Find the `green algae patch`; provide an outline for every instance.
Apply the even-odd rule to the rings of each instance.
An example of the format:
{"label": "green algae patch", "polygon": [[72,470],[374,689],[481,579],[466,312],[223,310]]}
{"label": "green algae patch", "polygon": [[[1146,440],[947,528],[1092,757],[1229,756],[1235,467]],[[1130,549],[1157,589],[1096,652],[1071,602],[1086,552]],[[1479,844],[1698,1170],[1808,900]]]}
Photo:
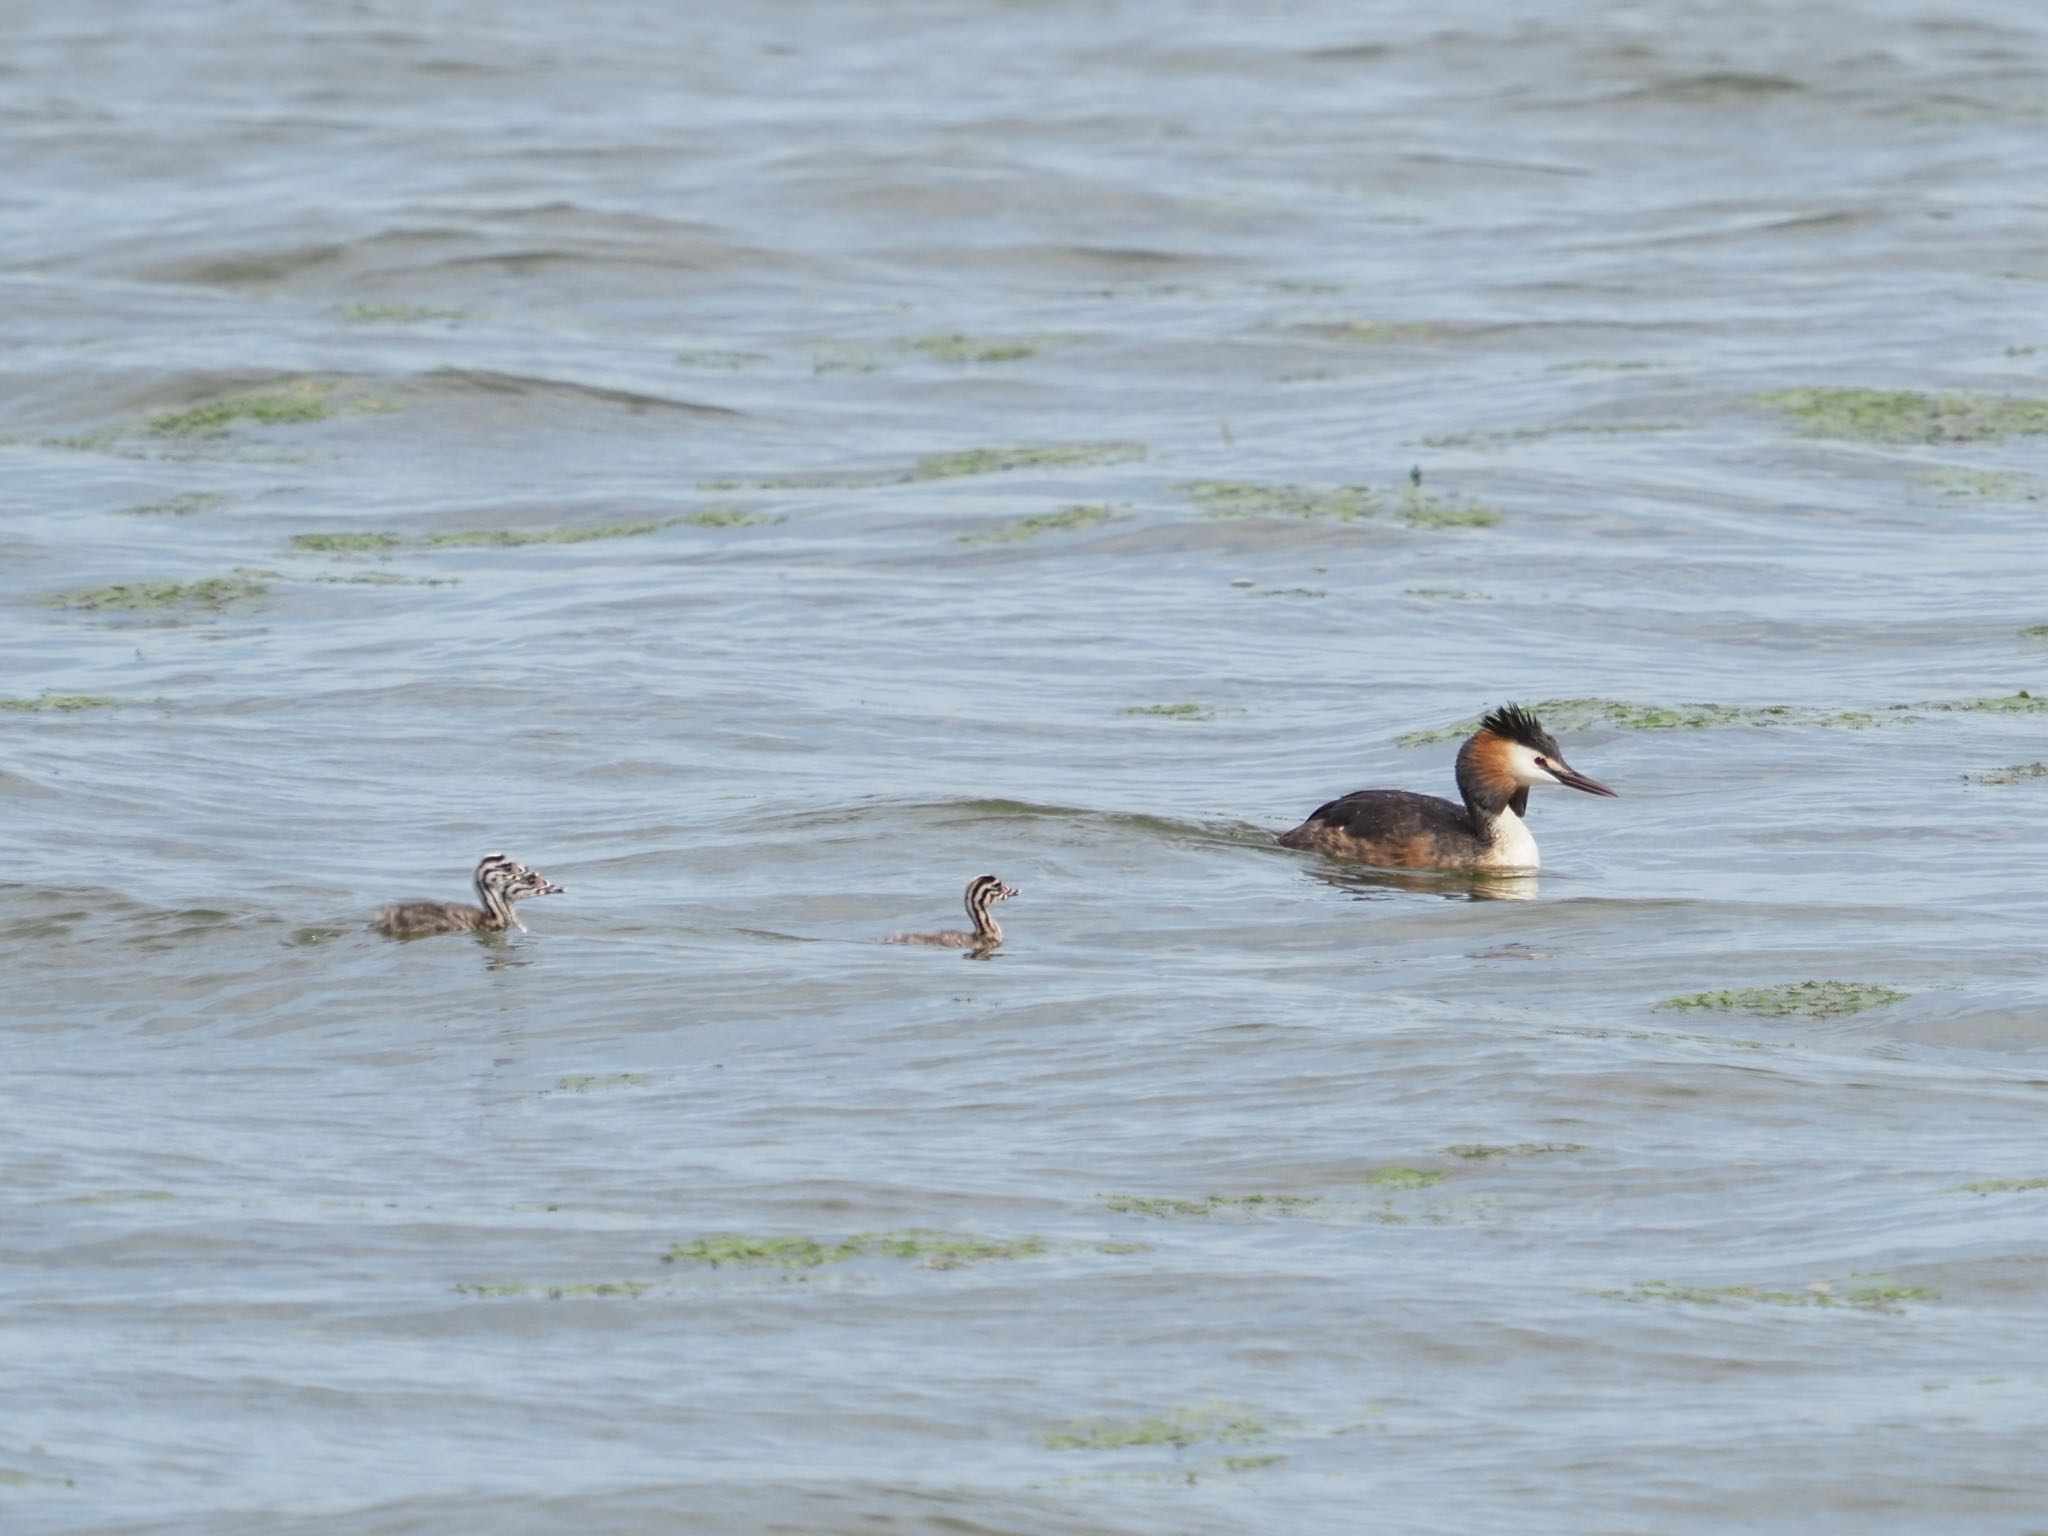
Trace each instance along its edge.
{"label": "green algae patch", "polygon": [[1564,422],[1547,425],[1497,429],[1472,430],[1426,436],[1420,440],[1426,446],[1436,448],[1488,448],[1561,436],[1606,436],[1651,434],[1686,430],[1689,423],[1673,420],[1625,420],[1598,422]]}
{"label": "green algae patch", "polygon": [[1585,1151],[1584,1143],[1525,1143],[1512,1144],[1467,1143],[1450,1145],[1443,1149],[1445,1154],[1469,1161],[1476,1161],[1500,1158],[1518,1158]]}
{"label": "green algae patch", "polygon": [[91,1206],[168,1201],[176,1198],[172,1191],[156,1189],[98,1191],[74,1196],[55,1197],[37,1202],[43,1205],[80,1205]]}
{"label": "green algae patch", "polygon": [[979,448],[922,457],[901,478],[907,482],[949,479],[1027,469],[1095,466],[1143,459],[1148,451],[1143,443],[1116,441],[1092,444],[1061,444],[1030,446]]}
{"label": "green algae patch", "polygon": [[1385,322],[1353,320],[1331,325],[1313,327],[1318,333],[1339,341],[1360,344],[1373,344],[1441,338],[1453,334],[1452,328],[1435,322]]}
{"label": "green algae patch", "polygon": [[1722,1011],[1777,1017],[1836,1018],[1886,1006],[1908,998],[1911,994],[1873,983],[1811,980],[1772,987],[1715,991],[1670,998],[1656,1005],[1660,1011]]}
{"label": "green algae patch", "polygon": [[683,526],[713,529],[723,529],[768,526],[781,523],[784,519],[779,516],[754,512],[738,508],[721,508],[713,507],[669,519],[667,526]]}
{"label": "green algae patch", "polygon": [[637,1072],[623,1072],[608,1074],[575,1074],[564,1076],[557,1081],[556,1090],[562,1092],[583,1093],[643,1085],[648,1081],[648,1074]]}
{"label": "green algae patch", "polygon": [[1362,1180],[1368,1186],[1376,1189],[1401,1191],[1426,1189],[1442,1182],[1448,1176],[1442,1171],[1420,1169],[1404,1165],[1392,1164],[1374,1170]]}
{"label": "green algae patch", "polygon": [[1986,785],[2001,786],[2048,778],[2048,764],[2035,762],[1973,773],[1964,775],[1965,781]]}
{"label": "green algae patch", "polygon": [[1025,541],[1046,533],[1073,532],[1102,525],[1119,515],[1109,506],[1097,504],[1073,504],[1052,513],[1031,515],[988,531],[960,536],[955,541],[964,546]]}
{"label": "green algae patch", "polygon": [[552,1300],[597,1298],[636,1299],[652,1288],[650,1282],[616,1281],[612,1282],[582,1282],[553,1285],[516,1283],[492,1284],[458,1283],[453,1288],[457,1293],[482,1298],[537,1297]]}
{"label": "green algae patch", "polygon": [[1150,1251],[1151,1245],[1143,1242],[1131,1241],[1105,1241],[1092,1244],[1092,1251],[1107,1256],[1123,1256]]}
{"label": "green algae patch", "polygon": [[1167,719],[1188,722],[1212,721],[1220,717],[1220,711],[1210,705],[1184,702],[1163,704],[1128,706],[1119,710],[1120,716]]}
{"label": "green algae patch", "polygon": [[270,589],[257,572],[239,568],[225,576],[186,582],[157,582],[127,583],[55,594],[47,599],[51,606],[78,611],[220,611],[233,604],[263,597]]}
{"label": "green algae patch", "polygon": [[410,324],[457,321],[470,318],[474,312],[465,308],[442,308],[398,302],[363,302],[346,306],[335,312],[345,324]]}
{"label": "green algae patch", "polygon": [[1916,477],[1945,498],[2018,503],[2038,503],[2048,498],[2048,487],[2037,477],[2020,472],[1978,469],[1951,468],[1924,472]]}
{"label": "green algae patch", "polygon": [[69,713],[116,707],[120,701],[108,696],[64,695],[45,693],[32,698],[0,698],[0,711],[29,712]]}
{"label": "green algae patch", "polygon": [[1243,1214],[1267,1211],[1278,1213],[1296,1212],[1321,1202],[1319,1196],[1256,1193],[1244,1195],[1209,1195],[1197,1198],[1153,1197],[1125,1194],[1110,1194],[1101,1196],[1105,1208],[1112,1212],[1162,1219],[1200,1219],[1222,1214]]}
{"label": "green algae patch", "polygon": [[1935,443],[1995,439],[2009,436],[2048,434],[2048,400],[1958,392],[1936,394],[1856,388],[1807,388],[1770,392],[1754,397],[1756,403],[1778,412],[1810,436],[1888,443]]}
{"label": "green algae patch", "polygon": [[1044,1240],[1034,1237],[1003,1241],[921,1229],[856,1234],[834,1245],[809,1238],[759,1237],[723,1235],[674,1244],[663,1257],[663,1263],[695,1263],[803,1269],[868,1257],[913,1261],[931,1269],[951,1269],[979,1263],[1041,1256],[1049,1251]]}
{"label": "green algae patch", "polygon": [[311,381],[302,381],[279,388],[233,394],[184,410],[151,417],[142,426],[151,436],[180,438],[219,437],[236,425],[279,426],[321,421],[338,414],[339,408],[332,399],[333,386]]}
{"label": "green algae patch", "polygon": [[899,344],[904,350],[917,352],[938,362],[952,364],[987,364],[1020,361],[1034,356],[1047,347],[1062,344],[1067,338],[1050,336],[1034,336],[1007,338],[984,338],[958,333],[946,333],[907,339]]}
{"label": "green algae patch", "polygon": [[1428,493],[1412,485],[1401,497],[1395,508],[1396,515],[1409,526],[1431,528],[1487,527],[1496,525],[1502,520],[1498,509],[1474,500],[1461,501]]}
{"label": "green algae patch", "polygon": [[1993,1178],[1974,1181],[1954,1187],[1953,1192],[1967,1192],[1980,1195],[2020,1192],[2048,1189],[2048,1177],[2032,1177],[2028,1178]]}
{"label": "green algae patch", "polygon": [[567,545],[643,536],[661,531],[665,523],[651,522],[534,529],[484,529],[443,531],[422,536],[418,543],[427,548],[515,548],[539,545]]}
{"label": "green algae patch", "polygon": [[1077,1423],[1067,1429],[1043,1435],[1040,1443],[1050,1450],[1114,1451],[1165,1445],[1178,1449],[1205,1443],[1227,1444],[1255,1442],[1271,1434],[1269,1426],[1255,1415],[1219,1406],[1200,1408],[1178,1407],[1159,1415],[1133,1420],[1104,1419]]}
{"label": "green algae patch", "polygon": [[[1554,698],[1537,701],[1527,707],[1553,732],[1571,732],[1599,725],[1624,730],[1670,730],[1732,727],[1802,726],[1835,729],[1861,729],[1910,718],[1896,709],[1882,713],[1863,711],[1827,711],[1783,705],[1731,706],[1709,703],[1660,705],[1599,698]],[[1403,734],[1396,738],[1396,746],[1415,747],[1460,738],[1478,730],[1482,718],[1476,715],[1447,725]]]}
{"label": "green algae patch", "polygon": [[768,355],[754,352],[718,349],[686,349],[675,354],[674,361],[679,366],[734,371],[765,365],[772,360]]}
{"label": "green algae patch", "polygon": [[1314,487],[1234,481],[1207,480],[1182,483],[1174,488],[1194,501],[1206,516],[1221,518],[1290,518],[1350,521],[1376,516],[1384,510],[1380,494],[1366,486]]}
{"label": "green algae patch", "polygon": [[145,516],[183,516],[210,510],[225,504],[229,498],[219,493],[188,493],[169,497],[121,509],[124,515]]}
{"label": "green algae patch", "polygon": [[385,532],[342,532],[338,533],[310,533],[295,535],[290,542],[293,550],[315,553],[340,554],[381,553],[398,548],[405,542],[401,535]]}
{"label": "green algae patch", "polygon": [[370,569],[336,574],[323,574],[311,578],[315,583],[323,584],[386,587],[407,586],[440,587],[460,584],[459,579],[450,577],[435,578],[415,576],[386,570]]}
{"label": "green algae patch", "polygon": [[1944,711],[2007,714],[2029,714],[2048,713],[2048,696],[2036,696],[2024,689],[2015,694],[1944,703],[1930,706]]}
{"label": "green algae patch", "polygon": [[1872,1312],[1899,1312],[1906,1303],[1939,1300],[1940,1293],[1935,1287],[1897,1283],[1884,1276],[1856,1276],[1839,1283],[1817,1282],[1796,1290],[1769,1289],[1750,1285],[1698,1286],[1655,1280],[1627,1288],[1595,1292],[1600,1298],[1633,1302],[1667,1302],[1699,1306],[1744,1307],[1756,1305],[1814,1308],[1841,1308]]}

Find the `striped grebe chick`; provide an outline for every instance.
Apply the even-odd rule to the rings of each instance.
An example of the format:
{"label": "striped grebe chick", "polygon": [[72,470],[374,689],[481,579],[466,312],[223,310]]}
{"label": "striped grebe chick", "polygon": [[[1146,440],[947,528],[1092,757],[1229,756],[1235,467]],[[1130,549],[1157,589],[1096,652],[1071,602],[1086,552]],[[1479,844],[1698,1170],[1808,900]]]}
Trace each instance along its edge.
{"label": "striped grebe chick", "polygon": [[430,900],[414,900],[390,904],[380,909],[373,926],[390,938],[409,938],[448,933],[499,933],[512,926],[527,931],[514,912],[513,903],[527,897],[562,893],[563,888],[504,854],[492,852],[478,862],[473,879],[481,906]]}
{"label": "striped grebe chick", "polygon": [[1003,934],[989,908],[1020,893],[1016,888],[1006,885],[994,875],[982,874],[969,881],[965,891],[965,909],[974,929],[970,932],[954,930],[920,933],[901,933],[889,935],[883,942],[923,945],[982,951],[992,950],[1003,942]]}
{"label": "striped grebe chick", "polygon": [[1530,786],[1557,783],[1600,796],[1615,797],[1617,792],[1567,766],[1556,741],[1531,713],[1511,704],[1486,714],[1479,730],[1462,745],[1456,761],[1456,778],[1463,804],[1406,791],[1382,789],[1356,791],[1320,806],[1299,826],[1278,836],[1284,846],[1357,859],[1379,867],[1414,869],[1536,869],[1540,863],[1537,845],[1524,822]]}

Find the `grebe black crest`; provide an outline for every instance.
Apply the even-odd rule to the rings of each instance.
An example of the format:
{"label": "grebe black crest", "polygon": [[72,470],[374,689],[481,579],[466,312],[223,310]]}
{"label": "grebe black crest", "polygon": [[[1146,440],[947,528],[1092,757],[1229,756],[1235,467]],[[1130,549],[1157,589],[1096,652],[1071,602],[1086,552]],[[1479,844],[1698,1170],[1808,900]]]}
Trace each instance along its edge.
{"label": "grebe black crest", "polygon": [[1558,784],[1612,798],[1617,792],[1568,766],[1557,743],[1532,713],[1511,704],[1492,710],[1458,752],[1455,775],[1463,804],[1400,790],[1360,790],[1327,803],[1277,840],[1284,846],[1352,858],[1383,868],[1430,869],[1536,869],[1540,863],[1536,842],[1524,823],[1530,786]]}
{"label": "grebe black crest", "polygon": [[497,933],[513,926],[526,931],[513,910],[513,904],[528,897],[562,893],[563,888],[504,854],[492,853],[480,860],[473,874],[480,905],[423,900],[394,903],[380,909],[373,926],[388,937],[409,938],[448,933]]}
{"label": "grebe black crest", "polygon": [[994,904],[1018,895],[1017,888],[1006,885],[996,875],[982,874],[970,881],[965,890],[965,908],[974,929],[970,932],[951,930],[923,933],[901,933],[889,935],[884,943],[925,945],[987,952],[1002,944],[1003,934],[990,909]]}

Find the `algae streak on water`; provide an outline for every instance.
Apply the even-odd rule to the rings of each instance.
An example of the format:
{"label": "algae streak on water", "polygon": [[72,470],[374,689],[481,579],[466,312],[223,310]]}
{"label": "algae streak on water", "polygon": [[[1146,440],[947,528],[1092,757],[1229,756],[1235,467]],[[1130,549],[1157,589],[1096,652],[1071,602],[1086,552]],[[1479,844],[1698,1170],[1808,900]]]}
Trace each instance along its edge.
{"label": "algae streak on water", "polygon": [[1120,441],[1091,444],[1061,444],[1034,446],[981,448],[928,456],[917,461],[900,479],[911,482],[972,476],[1030,468],[1056,468],[1101,465],[1145,458],[1148,449],[1141,443]]}
{"label": "algae streak on water", "polygon": [[68,713],[116,707],[120,701],[108,696],[60,695],[47,693],[31,698],[0,698],[0,711]]}
{"label": "algae streak on water", "polygon": [[1044,1240],[1034,1237],[1000,1240],[918,1229],[856,1234],[832,1245],[812,1238],[720,1235],[672,1245],[662,1260],[666,1263],[812,1268],[867,1257],[913,1260],[930,1269],[949,1269],[982,1262],[1036,1257],[1048,1252]]}
{"label": "algae streak on water", "polygon": [[1804,388],[1757,395],[1756,402],[1779,412],[1809,435],[1886,443],[1935,443],[1999,438],[2007,436],[2048,434],[2048,400],[1956,392],[1939,394],[1857,388]]}
{"label": "algae streak on water", "polygon": [[1873,983],[1812,980],[1769,987],[1725,990],[1670,998],[1657,1005],[1661,1011],[1724,1011],[1776,1017],[1839,1018],[1904,1000],[1911,994]]}
{"label": "algae streak on water", "polygon": [[1053,513],[1032,515],[988,531],[957,536],[956,542],[965,545],[1016,542],[1032,539],[1043,533],[1077,531],[1107,523],[1117,515],[1113,509],[1105,505],[1077,505],[1066,506]]}
{"label": "algae streak on water", "polygon": [[1845,1308],[1869,1312],[1897,1312],[1905,1303],[1938,1300],[1940,1293],[1934,1287],[1898,1283],[1883,1276],[1858,1276],[1839,1283],[1816,1282],[1797,1290],[1775,1290],[1746,1285],[1703,1286],[1651,1281],[1627,1289],[1596,1292],[1602,1298],[1634,1302],[1674,1302],[1701,1306],[1760,1305],[1811,1308]]}
{"label": "algae streak on water", "polygon": [[1045,1435],[1041,1442],[1050,1450],[1110,1451],[1155,1446],[1170,1446],[1178,1449],[1201,1443],[1246,1443],[1267,1437],[1271,1430],[1265,1421],[1252,1414],[1220,1407],[1202,1408],[1176,1407],[1161,1415],[1133,1420],[1099,1420],[1080,1423],[1070,1429]]}
{"label": "algae streak on water", "polygon": [[52,595],[47,601],[57,607],[82,611],[219,611],[233,604],[262,597],[269,589],[256,572],[239,569],[226,575],[189,582],[151,582],[118,584],[100,588],[76,590]]}
{"label": "algae streak on water", "polygon": [[[1528,706],[1552,732],[1569,732],[1599,725],[1628,730],[1700,729],[1730,726],[1804,726],[1837,729],[1860,729],[1909,718],[1895,710],[1882,714],[1865,711],[1827,711],[1781,705],[1757,706],[1728,706],[1708,703],[1673,705],[1659,705],[1600,698],[1552,698],[1540,700]],[[1398,746],[1411,747],[1464,737],[1479,729],[1482,716],[1475,715],[1452,724],[1404,734],[1395,739]]]}

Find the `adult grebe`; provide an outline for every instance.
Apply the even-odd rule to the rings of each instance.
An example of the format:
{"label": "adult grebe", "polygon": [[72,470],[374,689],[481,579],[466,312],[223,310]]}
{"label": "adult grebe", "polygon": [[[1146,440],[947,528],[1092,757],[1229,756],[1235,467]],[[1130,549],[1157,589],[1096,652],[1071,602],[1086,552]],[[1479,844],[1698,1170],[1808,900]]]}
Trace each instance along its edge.
{"label": "adult grebe", "polygon": [[1463,804],[1400,790],[1359,790],[1321,806],[1299,826],[1278,836],[1284,846],[1353,858],[1385,868],[1469,869],[1538,868],[1538,848],[1524,821],[1530,786],[1555,783],[1610,798],[1617,792],[1567,766],[1556,741],[1530,713],[1511,703],[1484,716],[1480,729],[1461,746],[1456,762],[1456,777]]}

